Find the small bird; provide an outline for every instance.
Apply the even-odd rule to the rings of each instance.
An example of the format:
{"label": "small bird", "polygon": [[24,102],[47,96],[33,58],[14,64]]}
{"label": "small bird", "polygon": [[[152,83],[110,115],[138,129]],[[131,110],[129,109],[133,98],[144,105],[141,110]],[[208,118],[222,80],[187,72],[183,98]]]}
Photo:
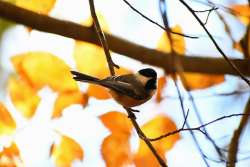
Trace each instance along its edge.
{"label": "small bird", "polygon": [[104,87],[108,88],[111,95],[116,101],[124,107],[129,108],[143,104],[151,98],[155,92],[157,87],[156,85],[157,79],[157,73],[151,68],[140,69],[136,74],[131,74],[116,76],[111,76],[104,79],[100,79],[81,73],[74,71],[70,72],[74,75],[73,79],[77,81],[86,82],[103,86]]}

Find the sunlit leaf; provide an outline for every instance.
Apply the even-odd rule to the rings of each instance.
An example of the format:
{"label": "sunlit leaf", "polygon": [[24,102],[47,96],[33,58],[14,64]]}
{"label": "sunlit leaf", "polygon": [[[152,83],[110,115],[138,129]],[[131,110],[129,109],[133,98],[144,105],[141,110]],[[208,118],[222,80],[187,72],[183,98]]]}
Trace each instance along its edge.
{"label": "sunlit leaf", "polygon": [[128,118],[125,114],[118,112],[109,112],[99,117],[103,123],[111,132],[109,136],[105,138],[102,144],[102,148],[101,149],[102,155],[106,163],[107,167],[121,167],[130,164],[132,159],[132,156],[130,148],[129,140],[131,133],[132,129],[132,125]]}
{"label": "sunlit leaf", "polygon": [[156,101],[159,102],[162,100],[162,96],[163,90],[165,86],[167,81],[165,76],[159,78],[157,83],[158,85],[157,86]]}
{"label": "sunlit leaf", "polygon": [[52,117],[55,118],[60,117],[62,115],[63,109],[73,104],[80,104],[84,106],[88,103],[88,97],[87,95],[83,93],[78,90],[78,91],[65,92],[59,93],[59,94],[55,102],[53,113]]}
{"label": "sunlit leaf", "polygon": [[16,125],[16,124],[9,112],[1,102],[0,103],[0,136],[2,135],[6,135],[11,134],[15,131]]}
{"label": "sunlit leaf", "polygon": [[[180,54],[183,54],[185,51],[185,44],[184,37],[179,35],[171,34],[172,41],[173,43],[173,47],[174,51]],[[166,33],[163,33],[163,34],[160,39],[157,46],[157,49],[167,53],[171,52],[171,49],[170,42]],[[175,26],[174,28],[170,28],[174,31],[177,32],[182,33],[181,27],[179,26]]]}
{"label": "sunlit leaf", "polygon": [[127,134],[130,134],[133,126],[132,125],[126,114],[114,111],[112,111],[100,116],[100,118],[104,125],[113,133],[119,132],[123,132]]}
{"label": "sunlit leaf", "polygon": [[39,89],[47,85],[51,87],[53,89],[57,91],[68,91],[77,90],[78,88],[76,83],[72,78],[72,76],[70,72],[70,69],[62,60],[55,56],[49,53],[45,52],[29,52],[21,54],[20,54],[16,56],[12,57],[12,63],[13,63],[16,70],[21,77],[35,89]]}
{"label": "sunlit leaf", "polygon": [[123,167],[127,165],[131,164],[132,160],[132,154],[130,148],[129,141],[129,137],[127,134],[123,133],[115,132],[105,138],[102,144],[102,148],[101,150],[104,161],[105,159],[106,165],[108,167]]}
{"label": "sunlit leaf", "polygon": [[[144,125],[143,125],[142,129],[146,136],[150,138],[153,138],[158,137],[168,132],[171,132],[176,130],[177,128],[173,121],[169,118],[165,116],[158,116],[152,120]],[[140,144],[138,152],[135,155],[134,161],[137,167],[156,167],[160,166],[158,162],[155,157],[144,142],[145,141],[140,141]],[[162,158],[162,159],[166,160],[165,155],[166,152],[169,151],[180,138],[179,134],[175,134],[162,139],[157,141],[152,142],[153,145],[157,152]]]}
{"label": "sunlit leaf", "polygon": [[246,25],[250,24],[249,23],[250,15],[250,8],[248,4],[234,4],[236,5],[232,5],[230,8],[234,11],[234,13],[242,22],[243,23]]}
{"label": "sunlit leaf", "polygon": [[43,14],[48,14],[51,9],[53,8],[56,1],[57,0],[7,0],[16,5],[35,12]]}
{"label": "sunlit leaf", "polygon": [[84,153],[81,147],[77,142],[70,138],[66,136],[62,136],[60,142],[57,144],[53,144],[51,148],[51,155],[54,160],[56,165],[60,167],[70,167],[73,161],[76,160],[83,160]]}
{"label": "sunlit leaf", "polygon": [[[224,75],[218,75],[208,74],[190,73],[184,73],[185,78],[189,89],[193,90],[198,89],[202,89],[210,87],[220,83],[224,82]],[[187,86],[185,85],[184,85],[185,87]]]}
{"label": "sunlit leaf", "polygon": [[36,94],[36,91],[31,88],[27,83],[22,80],[19,80],[13,77],[11,77],[8,83],[8,90],[12,101],[15,106],[22,114],[24,116],[27,118],[31,118],[33,116],[40,101],[40,97]]}
{"label": "sunlit leaf", "polygon": [[2,151],[0,153],[0,166],[3,167],[12,167],[21,166],[22,162],[20,156],[19,150],[16,144],[14,143],[13,143],[8,147],[4,147]]}
{"label": "sunlit leaf", "polygon": [[[102,78],[106,77],[108,73],[107,74],[108,68],[105,54],[104,53],[103,48],[100,47],[90,43],[80,41],[76,41],[73,55],[76,63],[77,68],[80,72],[93,76],[100,78]],[[103,31],[108,32],[108,27],[104,17],[99,14],[98,15],[99,21]],[[92,20],[90,17],[88,20],[84,21],[84,25],[88,26],[92,26]]]}
{"label": "sunlit leaf", "polygon": [[[90,97],[94,97],[98,99],[104,99],[102,100],[110,98],[111,96],[109,93],[108,89],[104,88],[104,87],[92,84],[90,84],[88,88],[87,92]],[[131,73],[130,71],[122,67],[118,68],[120,69],[115,69],[116,76],[117,75],[122,75]],[[109,76],[109,70],[107,69],[102,72],[102,74],[105,76]]]}

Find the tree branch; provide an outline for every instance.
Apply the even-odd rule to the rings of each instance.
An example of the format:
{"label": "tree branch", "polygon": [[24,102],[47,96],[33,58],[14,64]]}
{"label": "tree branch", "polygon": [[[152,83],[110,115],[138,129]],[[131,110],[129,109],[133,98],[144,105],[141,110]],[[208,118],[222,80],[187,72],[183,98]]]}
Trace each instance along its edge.
{"label": "tree branch", "polygon": [[[61,20],[27,10],[13,5],[6,2],[0,1],[0,17],[22,24],[41,31],[52,33],[75,39],[84,41],[99,45],[101,45],[95,32],[91,27],[82,26],[82,25],[68,21]],[[115,52],[126,56],[150,65],[157,66],[162,68],[169,73],[173,71],[172,67],[167,66],[171,61],[171,54],[158,51],[154,49],[150,49],[109,34],[105,34],[109,45],[110,49]],[[237,75],[237,73],[226,63],[224,59],[220,58],[213,58],[195,57],[191,55],[182,56],[180,55],[179,60],[182,65],[185,72],[194,72],[216,74],[226,74]],[[248,60],[232,59],[231,60],[238,68],[244,75],[250,76],[250,72],[248,68]]]}
{"label": "tree branch", "polygon": [[114,67],[119,68],[119,66],[114,63],[111,57],[111,55],[109,51],[109,47],[108,45],[104,34],[99,23],[95,10],[94,2],[93,0],[89,0],[89,4],[91,13],[93,20],[96,32],[98,36],[100,42],[104,50],[108,64],[109,70],[111,75],[115,75]]}
{"label": "tree branch", "polygon": [[233,136],[232,138],[229,146],[228,159],[227,167],[235,167],[235,164],[237,161],[238,146],[239,146],[240,137],[247,124],[249,120],[250,108],[250,98],[249,98],[247,103],[243,114],[244,114],[241,120],[238,128],[234,131]]}
{"label": "tree branch", "polygon": [[179,0],[190,12],[198,22],[207,34],[216,48],[219,52],[224,58],[231,67],[241,78],[243,80],[250,86],[250,82],[238,68],[226,55],[217,43],[213,37],[202,22],[199,18],[195,13],[193,9],[183,0]]}

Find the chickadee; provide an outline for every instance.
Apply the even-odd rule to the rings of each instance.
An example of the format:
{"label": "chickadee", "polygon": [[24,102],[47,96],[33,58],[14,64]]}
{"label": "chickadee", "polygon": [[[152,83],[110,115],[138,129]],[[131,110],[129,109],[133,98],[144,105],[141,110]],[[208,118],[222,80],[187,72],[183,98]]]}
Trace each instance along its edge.
{"label": "chickadee", "polygon": [[100,85],[109,89],[111,95],[117,102],[123,106],[128,108],[140,105],[144,103],[150,99],[152,97],[156,90],[157,74],[154,69],[148,68],[147,68],[139,70],[136,74],[131,74],[116,76],[111,76],[104,79],[100,79],[84,74],[74,71],[70,72],[74,75],[73,79],[77,81],[86,82],[94,84]]}

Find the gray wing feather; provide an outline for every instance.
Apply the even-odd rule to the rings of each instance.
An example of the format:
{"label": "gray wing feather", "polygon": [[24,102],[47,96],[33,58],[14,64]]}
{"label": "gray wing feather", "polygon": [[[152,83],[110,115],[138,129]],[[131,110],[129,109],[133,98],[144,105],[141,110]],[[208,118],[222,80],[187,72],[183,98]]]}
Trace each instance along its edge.
{"label": "gray wing feather", "polygon": [[[116,76],[112,76],[100,81],[101,85],[102,85],[114,90],[122,94],[135,98],[140,100],[145,98],[146,94],[145,90],[143,89],[143,85],[137,80],[133,77],[135,76],[128,74],[130,75]],[[131,84],[132,83],[134,84]]]}

